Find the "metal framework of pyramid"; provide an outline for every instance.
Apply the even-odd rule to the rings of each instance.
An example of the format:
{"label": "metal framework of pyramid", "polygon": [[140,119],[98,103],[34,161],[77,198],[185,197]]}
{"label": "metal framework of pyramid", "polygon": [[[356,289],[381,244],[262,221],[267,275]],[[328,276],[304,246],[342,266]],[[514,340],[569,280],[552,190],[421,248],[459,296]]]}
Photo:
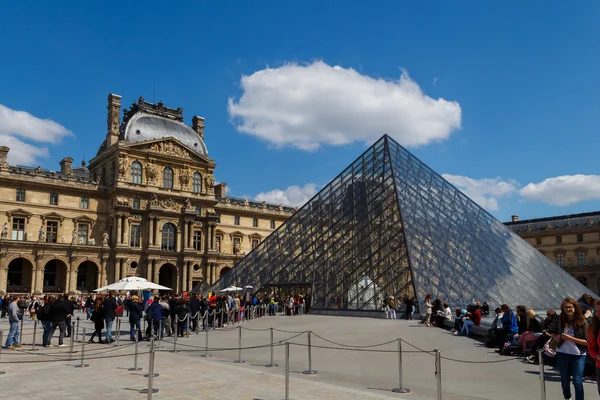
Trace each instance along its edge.
{"label": "metal framework of pyramid", "polygon": [[535,309],[557,308],[565,297],[579,298],[588,289],[532,247],[498,220],[388,136],[384,135],[339,175],[210,288],[214,291],[233,285],[240,286],[252,285],[256,290],[267,287],[309,287],[312,309],[349,310],[379,310],[386,296],[398,298],[413,297],[421,304],[427,294],[448,302],[453,307],[462,307],[475,301],[487,301],[492,308],[504,303],[513,307],[519,303]]}

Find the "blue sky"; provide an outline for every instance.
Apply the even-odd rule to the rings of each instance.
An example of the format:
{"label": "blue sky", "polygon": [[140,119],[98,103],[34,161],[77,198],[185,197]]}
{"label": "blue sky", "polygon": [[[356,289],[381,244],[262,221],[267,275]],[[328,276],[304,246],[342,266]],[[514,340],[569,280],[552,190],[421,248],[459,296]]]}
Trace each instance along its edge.
{"label": "blue sky", "polygon": [[[92,159],[106,132],[106,97],[109,92],[120,94],[126,107],[141,96],[150,101],[162,100],[169,107],[183,107],[187,124],[195,114],[206,117],[206,141],[210,156],[217,162],[216,179],[228,183],[231,195],[299,204],[332,178],[384,132],[389,133],[430,166],[447,177],[503,221],[517,213],[522,219],[597,210],[600,191],[596,150],[600,142],[596,117],[600,108],[599,3],[529,2],[493,4],[486,2],[319,2],[188,2],[185,6],[160,2],[38,2],[34,3],[4,2],[0,10],[0,142],[21,150],[13,152],[12,159],[57,170],[61,158]],[[33,120],[12,111],[24,111],[37,118],[56,122]]]}

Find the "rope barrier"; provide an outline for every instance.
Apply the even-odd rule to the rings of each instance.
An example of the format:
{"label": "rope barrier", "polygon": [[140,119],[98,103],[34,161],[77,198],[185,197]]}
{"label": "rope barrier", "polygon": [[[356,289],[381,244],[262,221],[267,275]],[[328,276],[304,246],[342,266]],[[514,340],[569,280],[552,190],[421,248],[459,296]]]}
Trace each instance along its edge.
{"label": "rope barrier", "polygon": [[348,345],[335,342],[327,339],[313,332],[312,331],[312,335],[316,336],[322,340],[332,344],[344,347],[363,348],[368,348],[379,347],[393,343],[397,343],[397,340],[393,340],[386,342],[378,344],[372,345]]}

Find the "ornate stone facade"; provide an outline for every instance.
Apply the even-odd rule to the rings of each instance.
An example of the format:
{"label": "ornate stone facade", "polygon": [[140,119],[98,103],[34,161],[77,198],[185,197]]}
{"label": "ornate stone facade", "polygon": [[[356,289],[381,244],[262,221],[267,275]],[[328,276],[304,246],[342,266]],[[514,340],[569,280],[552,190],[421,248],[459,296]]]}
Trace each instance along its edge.
{"label": "ornate stone facade", "polygon": [[73,169],[71,158],[62,159],[60,172],[7,165],[8,147],[0,146],[0,279],[0,292],[36,293],[89,291],[128,276],[141,276],[169,287],[179,292],[190,290],[198,284],[211,283],[279,226],[295,211],[291,208],[227,197],[225,183],[215,185],[214,173],[216,165],[208,156],[204,142],[204,118],[194,116],[194,129],[183,124],[183,110],[145,102],[142,98],[125,112],[122,124],[119,117],[121,111],[120,96],[111,93],[108,98],[107,134],[97,154],[88,164]]}
{"label": "ornate stone facade", "polygon": [[544,218],[525,220],[519,220],[518,216],[513,216],[511,221],[505,224],[540,252],[545,256],[562,267],[570,274],[596,294],[600,293],[600,212],[592,212]]}

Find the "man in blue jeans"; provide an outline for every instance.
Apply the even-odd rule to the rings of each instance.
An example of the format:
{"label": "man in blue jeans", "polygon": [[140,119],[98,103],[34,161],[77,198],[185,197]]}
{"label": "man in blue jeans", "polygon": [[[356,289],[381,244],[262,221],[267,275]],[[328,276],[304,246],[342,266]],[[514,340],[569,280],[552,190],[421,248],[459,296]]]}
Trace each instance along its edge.
{"label": "man in blue jeans", "polygon": [[12,297],[12,302],[9,303],[8,308],[8,315],[10,326],[10,330],[5,344],[5,348],[14,349],[18,347],[22,347],[22,344],[19,343],[19,322],[20,320],[18,316],[19,311],[17,306],[20,296],[17,295]]}
{"label": "man in blue jeans", "polygon": [[105,342],[108,344],[112,343],[115,341],[112,336],[112,329],[114,320],[116,316],[117,303],[114,297],[114,291],[111,291],[108,297],[105,298],[103,302],[104,316],[106,325],[106,329]]}

